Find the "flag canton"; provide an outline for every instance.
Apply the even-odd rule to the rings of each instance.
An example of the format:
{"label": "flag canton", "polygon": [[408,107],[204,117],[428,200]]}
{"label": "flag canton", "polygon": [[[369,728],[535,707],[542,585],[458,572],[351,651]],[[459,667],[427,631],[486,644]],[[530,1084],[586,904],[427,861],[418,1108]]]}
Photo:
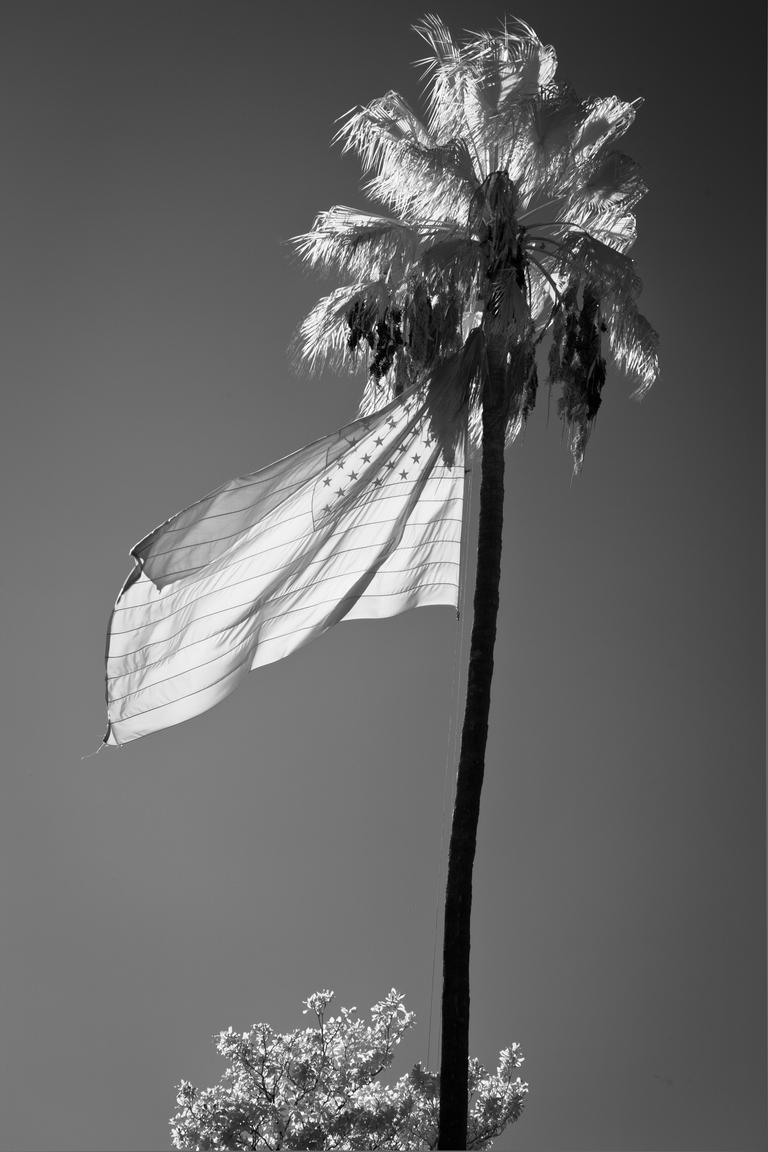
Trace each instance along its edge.
{"label": "flag canton", "polygon": [[336,443],[328,449],[326,466],[314,485],[312,500],[312,515],[315,526],[325,525],[353,506],[396,495],[400,496],[421,479],[433,450],[434,440],[429,431],[427,417],[422,408],[417,408],[413,398],[387,412],[362,419],[340,431]]}

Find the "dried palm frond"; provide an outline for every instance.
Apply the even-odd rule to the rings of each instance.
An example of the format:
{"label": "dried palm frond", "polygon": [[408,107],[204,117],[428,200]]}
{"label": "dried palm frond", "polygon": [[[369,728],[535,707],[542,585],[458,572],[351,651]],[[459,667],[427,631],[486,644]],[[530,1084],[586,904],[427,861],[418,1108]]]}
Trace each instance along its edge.
{"label": "dried palm frond", "polygon": [[404,339],[409,359],[420,369],[430,370],[434,363],[458,350],[463,340],[462,322],[463,314],[461,294],[449,287],[434,295],[430,295],[426,284],[421,278],[414,278],[403,293],[403,323]]}
{"label": "dried palm frond", "polygon": [[430,375],[427,390],[427,403],[432,431],[438,442],[447,463],[452,464],[458,436],[457,417],[460,412],[469,411],[467,427],[470,435],[478,442],[478,421],[481,410],[481,396],[486,354],[486,338],[482,328],[474,328],[460,349],[444,357],[436,365]]}
{"label": "dried palm frond", "polygon": [[476,282],[482,253],[478,242],[470,236],[464,235],[450,238],[430,245],[424,249],[420,263],[425,279],[433,292],[440,292],[450,286],[468,299]]}
{"label": "dried palm frond", "polygon": [[508,367],[510,408],[508,424],[509,428],[508,442],[515,438],[523,427],[535,405],[538,387],[538,373],[534,342],[530,338],[516,344],[509,354]]}

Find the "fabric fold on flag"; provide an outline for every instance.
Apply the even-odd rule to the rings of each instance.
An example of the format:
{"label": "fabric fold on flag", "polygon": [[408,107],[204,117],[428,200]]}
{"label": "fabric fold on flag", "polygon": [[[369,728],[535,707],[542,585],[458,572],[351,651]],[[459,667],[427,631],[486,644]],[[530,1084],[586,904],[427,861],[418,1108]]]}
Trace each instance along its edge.
{"label": "fabric fold on flag", "polygon": [[463,439],[453,452],[444,452],[434,437],[423,393],[411,391],[379,410],[265,468],[231,481],[167,520],[131,549],[136,564],[119,595],[108,626],[106,675],[108,727],[103,743],[117,746],[202,713],[231,693],[249,671],[284,657],[343,619],[384,618],[420,605],[458,603],[464,480]]}

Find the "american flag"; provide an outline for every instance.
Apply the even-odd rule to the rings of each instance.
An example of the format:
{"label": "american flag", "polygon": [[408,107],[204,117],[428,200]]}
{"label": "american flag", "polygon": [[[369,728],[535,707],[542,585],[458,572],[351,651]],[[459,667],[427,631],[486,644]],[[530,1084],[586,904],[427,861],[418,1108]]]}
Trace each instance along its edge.
{"label": "american flag", "polygon": [[163,523],[132,549],[135,565],[119,596],[108,625],[106,678],[108,725],[103,743],[119,745],[203,713],[231,692],[251,669],[284,657],[341,620],[388,617],[420,605],[458,603],[464,469],[461,443],[449,462],[433,437],[423,395],[412,393],[271,465],[228,483]]}

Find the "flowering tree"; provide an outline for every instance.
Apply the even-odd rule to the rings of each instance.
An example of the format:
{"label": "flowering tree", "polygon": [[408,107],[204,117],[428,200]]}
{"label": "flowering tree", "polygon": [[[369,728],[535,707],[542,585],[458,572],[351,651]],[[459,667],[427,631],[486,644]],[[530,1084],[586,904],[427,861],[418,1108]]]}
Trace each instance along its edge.
{"label": "flowering tree", "polygon": [[[314,993],[305,1002],[304,1014],[313,1013],[317,1025],[281,1035],[263,1022],[240,1034],[230,1028],[218,1034],[217,1049],[229,1064],[220,1082],[212,1088],[199,1090],[185,1080],[178,1085],[177,1111],[170,1121],[173,1147],[181,1149],[376,1149],[415,1150],[436,1148],[438,1135],[439,1077],[418,1064],[390,1087],[376,1079],[391,1064],[395,1049],[415,1018],[405,1009],[402,996],[394,989],[371,1009],[371,1024],[358,1017],[356,1008],[341,1008],[337,1016],[327,1015],[334,993],[327,990]],[[516,1043],[500,1053],[497,1071],[491,1074],[475,1059],[469,1060],[469,1103],[468,1149],[485,1149],[521,1112],[529,1086],[515,1074],[524,1060]]]}

